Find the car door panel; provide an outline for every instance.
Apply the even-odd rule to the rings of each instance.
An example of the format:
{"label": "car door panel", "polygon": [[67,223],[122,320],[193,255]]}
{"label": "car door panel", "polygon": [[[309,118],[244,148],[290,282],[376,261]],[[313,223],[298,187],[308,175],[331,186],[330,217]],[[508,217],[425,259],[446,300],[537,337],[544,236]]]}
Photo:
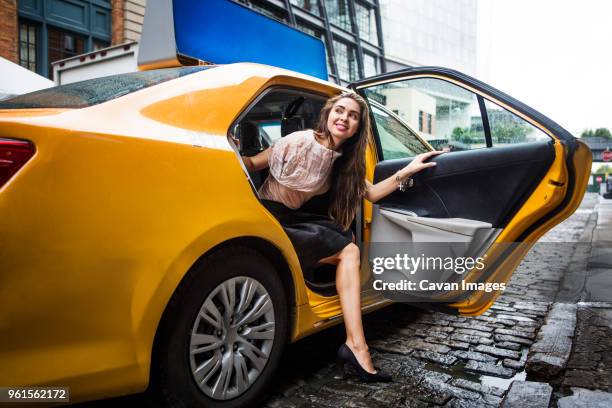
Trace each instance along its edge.
{"label": "car door panel", "polygon": [[[480,149],[439,155],[434,159],[436,166],[416,174],[413,187],[404,192],[397,190],[379,202],[383,207],[398,208],[414,212],[421,217],[448,218],[462,218],[489,223],[496,228],[503,227],[522,204],[545,174],[553,161],[555,155],[552,141],[500,147],[489,149]],[[408,164],[411,159],[396,159],[378,163],[375,169],[374,183],[385,179]]]}
{"label": "car door panel", "polygon": [[370,260],[379,257],[392,257],[399,251],[408,254],[412,257],[429,256],[478,257],[496,237],[500,230],[489,223],[474,220],[459,218],[442,218],[420,217],[413,212],[394,208],[388,208],[381,205],[375,204],[373,210],[373,225],[369,255]]}
{"label": "car door panel", "polygon": [[[374,212],[374,216],[377,220],[378,228],[373,231],[373,241],[396,241],[400,238],[406,238],[395,231],[391,225],[383,225],[389,222],[402,229],[398,231],[408,231],[410,241],[415,242],[470,242],[478,235],[482,235],[482,231],[488,234],[489,230],[493,229],[490,223],[461,218],[442,218],[420,217],[412,212],[399,211],[395,209],[386,208],[381,205],[375,205]],[[383,230],[385,234],[377,234],[377,230]]]}

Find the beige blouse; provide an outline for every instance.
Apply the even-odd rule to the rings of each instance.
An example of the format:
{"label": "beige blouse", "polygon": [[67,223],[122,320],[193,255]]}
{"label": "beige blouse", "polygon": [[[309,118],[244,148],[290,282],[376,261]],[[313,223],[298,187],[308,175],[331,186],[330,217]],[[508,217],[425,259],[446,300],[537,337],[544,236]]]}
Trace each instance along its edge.
{"label": "beige blouse", "polygon": [[292,209],[297,209],[305,202],[314,196],[325,193],[330,188],[330,177],[333,163],[342,154],[320,144],[316,139],[312,128],[301,131],[297,131],[275,141],[272,145],[268,162],[270,172],[259,191],[261,198],[279,202]]}

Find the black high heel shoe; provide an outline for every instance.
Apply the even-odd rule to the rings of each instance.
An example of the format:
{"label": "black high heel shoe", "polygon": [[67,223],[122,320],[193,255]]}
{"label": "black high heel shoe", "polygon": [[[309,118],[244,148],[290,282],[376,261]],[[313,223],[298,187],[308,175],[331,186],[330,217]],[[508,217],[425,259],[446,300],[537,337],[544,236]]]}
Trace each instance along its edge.
{"label": "black high heel shoe", "polygon": [[344,343],[339,349],[337,355],[337,364],[336,368],[337,372],[335,378],[342,379],[346,377],[345,364],[349,364],[353,366],[356,371],[359,378],[365,382],[388,382],[392,381],[392,377],[388,374],[383,372],[375,366],[377,372],[374,374],[370,373],[362,368],[351,349]]}

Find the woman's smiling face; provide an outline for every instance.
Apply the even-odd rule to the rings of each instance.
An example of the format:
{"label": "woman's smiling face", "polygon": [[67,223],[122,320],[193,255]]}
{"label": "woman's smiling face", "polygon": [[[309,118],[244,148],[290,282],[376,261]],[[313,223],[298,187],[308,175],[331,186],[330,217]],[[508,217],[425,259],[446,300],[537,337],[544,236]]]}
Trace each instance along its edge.
{"label": "woman's smiling face", "polygon": [[351,137],[356,133],[359,127],[361,115],[361,109],[358,103],[351,98],[342,98],[334,103],[328,117],[327,124],[327,128],[335,140],[342,142]]}

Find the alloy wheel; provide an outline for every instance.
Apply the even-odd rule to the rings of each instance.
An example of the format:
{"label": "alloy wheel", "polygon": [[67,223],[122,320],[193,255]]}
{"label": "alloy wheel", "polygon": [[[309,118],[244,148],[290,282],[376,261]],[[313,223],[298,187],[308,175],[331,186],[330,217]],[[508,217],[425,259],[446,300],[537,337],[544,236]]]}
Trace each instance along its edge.
{"label": "alloy wheel", "polygon": [[247,391],[260,375],[268,362],[275,335],[274,305],[268,292],[262,284],[252,277],[241,276],[226,280],[215,288],[204,301],[193,324],[188,352],[193,378],[199,387],[208,397],[219,400],[225,400],[237,397]]}

